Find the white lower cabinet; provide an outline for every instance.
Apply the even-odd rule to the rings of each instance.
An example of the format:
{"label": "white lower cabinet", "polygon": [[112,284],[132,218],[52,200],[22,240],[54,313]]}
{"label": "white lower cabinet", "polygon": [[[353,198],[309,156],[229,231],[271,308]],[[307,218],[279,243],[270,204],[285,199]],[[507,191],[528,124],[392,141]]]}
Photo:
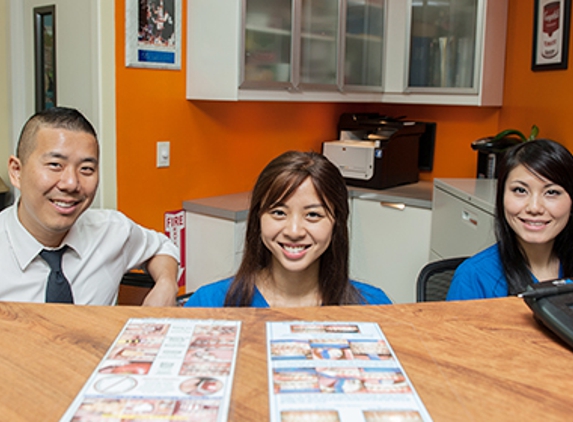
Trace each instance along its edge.
{"label": "white lower cabinet", "polygon": [[497,179],[448,179],[434,179],[433,208],[431,239],[431,260],[435,260],[456,257],[471,256],[488,247],[496,242],[495,231],[495,202]]}
{"label": "white lower cabinet", "polygon": [[352,279],[365,282],[383,289],[394,303],[411,303],[416,301],[416,281],[419,271],[428,261],[430,248],[431,210],[402,204],[381,202],[375,200],[355,198],[352,201],[351,228],[350,275]]}
{"label": "white lower cabinet", "polygon": [[242,257],[246,225],[246,220],[237,221],[190,212],[186,212],[186,292],[192,292],[203,285],[229,277],[235,274],[240,264]]}

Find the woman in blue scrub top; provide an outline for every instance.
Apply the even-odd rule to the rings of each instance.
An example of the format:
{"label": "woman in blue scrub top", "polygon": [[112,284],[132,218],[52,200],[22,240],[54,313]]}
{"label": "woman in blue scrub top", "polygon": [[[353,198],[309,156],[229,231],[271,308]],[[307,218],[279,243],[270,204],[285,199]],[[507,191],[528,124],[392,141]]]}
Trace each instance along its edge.
{"label": "woman in blue scrub top", "polygon": [[508,151],[500,164],[496,198],[495,226],[497,243],[463,262],[456,271],[446,300],[457,300],[502,297],[523,292],[531,283],[573,276],[573,222],[571,218],[573,191],[573,156],[565,147],[551,140],[538,139],[520,144]]}
{"label": "woman in blue scrub top", "polygon": [[200,287],[189,299],[185,306],[204,307],[239,306],[262,307],[289,307],[326,305],[387,304],[391,303],[383,291],[373,286],[349,280],[348,272],[349,250],[348,220],[349,210],[347,187],[337,167],[320,154],[289,151],[271,161],[260,174],[253,190],[248,218],[243,260],[235,277]]}

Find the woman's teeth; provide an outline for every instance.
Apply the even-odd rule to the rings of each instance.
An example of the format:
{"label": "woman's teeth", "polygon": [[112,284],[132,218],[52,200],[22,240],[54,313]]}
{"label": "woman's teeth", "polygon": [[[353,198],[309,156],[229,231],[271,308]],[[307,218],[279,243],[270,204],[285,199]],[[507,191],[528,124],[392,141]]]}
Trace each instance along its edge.
{"label": "woman's teeth", "polygon": [[304,250],[305,248],[305,246],[289,246],[285,245],[283,246],[286,251],[290,253],[298,253]]}
{"label": "woman's teeth", "polygon": [[539,221],[526,221],[527,224],[537,226],[541,226],[546,224],[545,222]]}

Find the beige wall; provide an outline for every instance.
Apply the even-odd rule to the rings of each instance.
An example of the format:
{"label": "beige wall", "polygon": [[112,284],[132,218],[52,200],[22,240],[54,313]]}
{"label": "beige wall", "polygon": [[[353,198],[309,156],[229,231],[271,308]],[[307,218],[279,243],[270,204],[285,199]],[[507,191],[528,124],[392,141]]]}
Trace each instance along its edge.
{"label": "beige wall", "polygon": [[0,0],[0,177],[8,186],[7,161],[9,156],[12,152],[11,131],[11,115],[9,103],[10,94],[9,75],[9,56],[8,41],[9,43],[7,18],[8,12],[8,0]]}

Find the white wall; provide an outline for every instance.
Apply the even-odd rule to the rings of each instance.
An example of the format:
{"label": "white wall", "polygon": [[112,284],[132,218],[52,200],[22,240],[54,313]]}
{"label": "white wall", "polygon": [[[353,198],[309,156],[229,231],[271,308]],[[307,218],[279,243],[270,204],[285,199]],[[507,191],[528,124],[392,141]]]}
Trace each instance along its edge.
{"label": "white wall", "polygon": [[8,8],[8,0],[0,0],[0,177],[8,187],[10,185],[8,180],[7,165],[8,158],[11,152],[11,128],[12,118],[10,109],[9,94],[9,51],[8,22],[7,18]]}
{"label": "white wall", "polygon": [[26,119],[35,112],[34,93],[34,45],[33,8],[53,4],[56,8],[55,16],[56,36],[56,84],[57,105],[77,108],[83,112],[95,127],[100,139],[101,157],[101,176],[99,192],[94,202],[95,207],[116,208],[115,122],[115,41],[114,2],[106,0],[17,0],[10,0],[10,32],[11,74],[12,142],[15,143],[20,130]]}

